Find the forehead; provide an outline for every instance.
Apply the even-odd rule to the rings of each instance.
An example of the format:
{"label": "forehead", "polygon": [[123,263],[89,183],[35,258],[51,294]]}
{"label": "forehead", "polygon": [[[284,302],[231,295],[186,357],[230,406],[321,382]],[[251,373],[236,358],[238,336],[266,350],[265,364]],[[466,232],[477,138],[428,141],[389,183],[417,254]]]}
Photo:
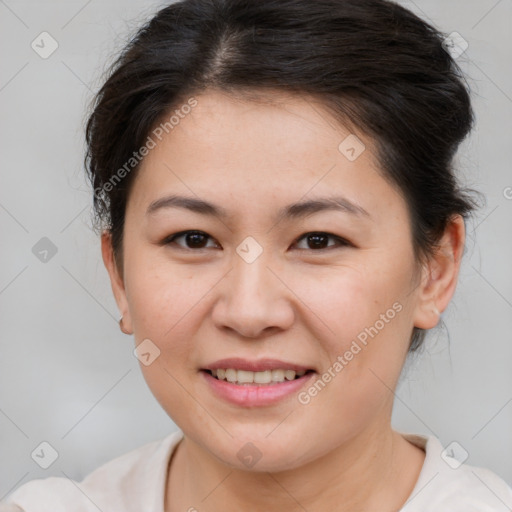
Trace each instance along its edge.
{"label": "forehead", "polygon": [[[179,117],[179,122],[163,131],[161,138],[141,163],[133,189],[137,188],[135,199],[141,208],[158,199],[169,188],[173,192],[231,201],[238,194],[246,194],[245,199],[271,197],[276,201],[295,202],[308,193],[315,195],[336,191],[360,204],[364,202],[369,205],[376,199],[386,200],[386,195],[396,195],[387,182],[380,176],[373,141],[359,133],[355,134],[334,119],[318,100],[310,97],[278,93],[264,96],[236,97],[220,91],[209,91],[194,97],[195,106]],[[356,158],[348,158],[346,152],[348,145],[356,152]],[[173,112],[181,107],[174,105]]]}
{"label": "forehead", "polygon": [[316,98],[308,95],[294,95],[284,92],[248,92],[228,93],[216,89],[194,96],[196,104],[179,122],[172,130],[179,138],[194,137],[199,145],[204,141],[212,144],[230,145],[234,150],[236,146],[242,144],[247,151],[254,149],[256,144],[274,156],[282,156],[285,149],[292,149],[295,155],[301,153],[301,149],[313,149],[315,153],[338,146],[341,137],[345,137],[351,133],[349,129],[333,117],[325,105]]}

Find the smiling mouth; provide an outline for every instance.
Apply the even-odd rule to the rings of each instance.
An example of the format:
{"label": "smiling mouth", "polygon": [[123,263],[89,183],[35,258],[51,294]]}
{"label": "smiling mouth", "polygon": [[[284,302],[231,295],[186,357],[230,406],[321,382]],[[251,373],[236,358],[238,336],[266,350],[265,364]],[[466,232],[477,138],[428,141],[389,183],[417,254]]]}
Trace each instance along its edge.
{"label": "smiling mouth", "polygon": [[233,384],[249,386],[272,385],[299,379],[304,376],[314,372],[314,370],[303,370],[299,371],[291,370],[277,369],[254,372],[245,370],[239,370],[231,368],[223,369],[203,370],[219,381],[226,381]]}

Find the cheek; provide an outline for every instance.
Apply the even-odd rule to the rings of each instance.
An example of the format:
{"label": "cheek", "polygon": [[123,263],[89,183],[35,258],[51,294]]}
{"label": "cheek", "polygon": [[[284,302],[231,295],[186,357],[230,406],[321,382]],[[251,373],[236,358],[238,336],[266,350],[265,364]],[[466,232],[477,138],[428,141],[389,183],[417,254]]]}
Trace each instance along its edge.
{"label": "cheek", "polygon": [[287,278],[290,286],[302,300],[304,314],[311,318],[323,333],[322,337],[337,354],[349,348],[351,341],[358,338],[362,340],[370,335],[368,331],[375,332],[372,328],[376,324],[377,330],[381,332],[395,330],[400,324],[396,320],[405,309],[402,304],[408,275],[401,267],[396,264],[374,257],[377,261],[371,265],[369,256],[364,263],[358,262],[352,265],[341,265],[315,269],[309,272],[300,272],[290,273]]}
{"label": "cheek", "polygon": [[[334,395],[332,399],[339,401],[340,411],[354,413],[364,403],[371,405],[370,410],[389,397],[389,391],[386,386],[392,387],[399,376],[407,350],[410,326],[408,305],[405,301],[410,275],[405,265],[401,265],[393,260],[374,257],[375,264],[348,268],[327,269],[324,278],[309,279],[302,277],[307,305],[321,320],[313,320],[319,327],[317,338],[322,344],[327,358],[324,370],[330,372],[325,378]],[[327,391],[324,396],[331,394]]]}
{"label": "cheek", "polygon": [[182,420],[181,415],[190,408],[190,396],[184,388],[183,383],[195,369],[190,362],[193,358],[193,348],[190,343],[196,326],[196,318],[201,304],[200,299],[204,294],[205,283],[195,277],[193,272],[169,265],[157,265],[155,260],[139,257],[133,259],[127,266],[128,271],[126,275],[127,294],[137,346],[149,339],[157,347],[158,355],[148,366],[140,362],[140,369],[149,388],[157,401],[175,422]]}
{"label": "cheek", "polygon": [[128,301],[137,339],[148,337],[162,342],[169,337],[175,337],[184,327],[190,323],[191,312],[204,293],[204,289],[207,284],[204,279],[198,279],[197,270],[191,269],[186,269],[182,266],[171,264],[160,257],[150,254],[133,254],[127,263],[126,286]]}

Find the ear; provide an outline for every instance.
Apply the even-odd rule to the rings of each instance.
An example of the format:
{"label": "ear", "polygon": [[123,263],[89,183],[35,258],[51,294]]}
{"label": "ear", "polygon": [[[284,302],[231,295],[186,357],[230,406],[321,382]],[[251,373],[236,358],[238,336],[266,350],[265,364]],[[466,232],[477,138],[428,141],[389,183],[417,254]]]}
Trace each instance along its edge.
{"label": "ear", "polygon": [[112,290],[117,304],[122,317],[124,330],[125,334],[133,334],[132,323],[122,275],[120,273],[115,260],[112,243],[112,237],[110,231],[104,230],[101,236],[101,246],[103,262],[108,272],[110,278]]}
{"label": "ear", "polygon": [[424,329],[429,329],[434,327],[438,324],[439,318],[438,312],[444,311],[455,292],[465,240],[465,229],[463,216],[457,214],[449,221],[438,247],[433,255],[422,269],[422,277],[418,295],[418,300],[414,313],[414,326]]}

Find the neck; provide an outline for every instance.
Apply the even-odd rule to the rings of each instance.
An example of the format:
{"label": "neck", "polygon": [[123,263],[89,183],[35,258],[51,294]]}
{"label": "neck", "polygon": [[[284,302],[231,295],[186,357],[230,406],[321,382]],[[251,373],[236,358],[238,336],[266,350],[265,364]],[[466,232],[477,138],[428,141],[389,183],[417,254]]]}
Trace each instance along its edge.
{"label": "neck", "polygon": [[386,429],[381,425],[364,431],[325,455],[297,468],[273,473],[236,470],[221,463],[187,437],[179,444],[173,457],[166,496],[166,512],[181,510],[219,511],[232,512],[246,509],[249,502],[253,509],[271,512],[296,507],[308,510],[336,510],[340,512],[351,512],[355,510],[399,510],[410,495],[419,475],[424,458],[424,452],[409,443],[388,424]]}

